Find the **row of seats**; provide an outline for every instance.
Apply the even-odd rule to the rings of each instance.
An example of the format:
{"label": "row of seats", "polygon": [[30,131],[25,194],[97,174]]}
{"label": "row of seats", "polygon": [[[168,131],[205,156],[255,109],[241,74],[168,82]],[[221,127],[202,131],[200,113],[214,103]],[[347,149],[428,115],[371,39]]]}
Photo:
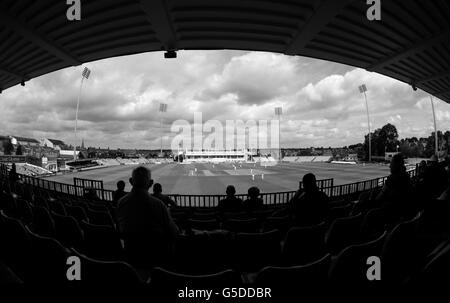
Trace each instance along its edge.
{"label": "row of seats", "polygon": [[[94,224],[96,211],[111,215],[109,207],[78,199],[64,200],[45,199],[45,194],[29,201],[23,196],[15,196],[2,192],[0,236],[8,249],[2,251],[3,259],[25,281],[37,279],[30,271],[39,266],[56,269],[47,271],[48,279],[61,280],[61,261],[69,255],[77,255],[89,265],[84,280],[99,281],[120,281],[119,274],[128,277],[130,281],[150,281],[154,286],[165,281],[172,285],[171,281],[217,281],[224,277],[236,276],[240,283],[273,283],[280,281],[287,285],[293,277],[297,281],[309,276],[308,281],[314,281],[316,274],[321,280],[336,283],[342,281],[366,281],[367,256],[380,256],[383,263],[383,273],[386,281],[399,282],[409,281],[414,282],[425,278],[434,280],[440,272],[439,268],[449,260],[448,244],[445,240],[449,237],[448,205],[441,204],[433,209],[428,209],[411,218],[394,218],[383,209],[363,209],[344,203],[336,208],[328,221],[315,226],[295,227],[286,224],[290,219],[282,209],[270,209],[252,218],[229,218],[220,222],[228,225],[233,220],[264,222],[262,230],[255,232],[229,227],[232,231],[217,230],[203,231],[192,229],[178,238],[173,262],[151,270],[150,274],[136,274],[136,270],[126,262],[121,242],[114,223],[103,225]],[[182,213],[177,219],[196,220],[196,215],[207,216],[212,210],[172,210],[174,217]],[[36,251],[41,260],[40,264],[28,264],[38,259],[30,258],[29,253]],[[64,280],[66,266],[64,261]],[[271,222],[272,226],[267,226],[267,222]]]}
{"label": "row of seats", "polygon": [[[413,243],[412,238],[420,216],[399,224],[389,233],[385,231],[380,235],[371,241],[349,246],[335,256],[325,254],[305,264],[293,266],[266,266],[252,274],[241,274],[240,269],[234,270],[226,269],[210,274],[183,274],[159,267],[153,268],[148,278],[140,276],[134,268],[125,262],[97,260],[73,248],[68,249],[55,239],[38,235],[22,224],[19,220],[5,216],[2,211],[0,218],[1,228],[1,236],[6,246],[2,253],[3,260],[8,260],[8,264],[12,269],[24,281],[64,281],[67,268],[66,264],[67,256],[76,255],[82,260],[83,268],[82,280],[87,282],[136,283],[146,281],[156,286],[160,285],[164,287],[170,286],[175,288],[186,285],[207,285],[211,286],[236,285],[247,283],[259,285],[283,285],[287,287],[315,283],[352,284],[366,282],[367,258],[371,256],[379,256],[383,263],[383,276],[385,282],[418,282],[425,278],[435,279],[438,274],[444,273],[443,267],[450,259],[450,241],[444,242],[431,253],[417,272],[410,254]],[[252,251],[244,250],[240,258],[255,257],[262,253],[266,253],[267,247],[255,246],[255,242],[248,243],[249,238],[242,239]],[[189,258],[184,260],[190,262]]]}

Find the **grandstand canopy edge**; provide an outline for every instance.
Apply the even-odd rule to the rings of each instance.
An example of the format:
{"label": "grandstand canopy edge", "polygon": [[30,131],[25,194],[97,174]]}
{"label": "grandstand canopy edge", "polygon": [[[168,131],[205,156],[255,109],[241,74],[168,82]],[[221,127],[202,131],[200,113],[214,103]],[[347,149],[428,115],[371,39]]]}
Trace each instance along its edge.
{"label": "grandstand canopy edge", "polygon": [[381,1],[381,21],[369,21],[367,17],[368,3],[360,0],[285,0],[279,1],[257,0],[237,0],[219,1],[197,0],[115,0],[82,1],[80,21],[68,21],[66,14],[69,7],[63,0],[34,1],[30,0],[1,0],[0,10],[0,89],[4,90],[20,83],[50,72],[100,59],[139,53],[164,50],[227,49],[265,51],[323,59],[359,67],[391,77],[412,85],[450,103],[450,5],[449,1],[387,0]]}

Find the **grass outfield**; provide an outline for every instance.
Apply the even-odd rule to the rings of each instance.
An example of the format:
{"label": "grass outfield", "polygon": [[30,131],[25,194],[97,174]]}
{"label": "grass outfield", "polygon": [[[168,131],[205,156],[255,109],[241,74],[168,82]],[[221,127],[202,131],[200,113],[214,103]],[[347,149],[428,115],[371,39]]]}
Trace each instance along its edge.
{"label": "grass outfield", "polygon": [[[350,165],[323,163],[284,163],[280,166],[264,166],[243,163],[241,168],[238,164],[235,170],[232,164],[226,163],[212,165],[208,163],[186,164],[174,164],[165,164],[145,165],[152,170],[152,178],[157,182],[162,183],[164,193],[183,194],[224,194],[227,185],[234,185],[238,193],[246,193],[248,188],[252,186],[258,186],[264,192],[290,191],[298,189],[298,182],[305,173],[311,172],[315,174],[318,179],[334,178],[334,184],[343,184],[366,180],[389,175],[389,166],[375,164],[365,165]],[[130,190],[131,186],[128,182],[132,169],[137,166],[131,165],[117,166],[85,171],[66,175],[47,177],[46,179],[64,183],[73,184],[73,177],[99,180],[103,180],[106,189],[115,189],[117,181],[123,180],[127,183],[126,190]],[[251,169],[255,177],[252,181]]]}

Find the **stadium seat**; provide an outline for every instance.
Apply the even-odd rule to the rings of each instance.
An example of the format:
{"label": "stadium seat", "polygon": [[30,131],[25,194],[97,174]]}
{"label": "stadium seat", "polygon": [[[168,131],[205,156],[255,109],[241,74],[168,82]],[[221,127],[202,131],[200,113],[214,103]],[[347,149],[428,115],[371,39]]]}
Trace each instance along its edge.
{"label": "stadium seat", "polygon": [[252,219],[228,219],[223,222],[222,228],[233,232],[245,232],[250,233],[254,232],[255,233],[260,231],[261,225],[261,224],[259,220],[255,218],[250,218]]}
{"label": "stadium seat", "polygon": [[436,247],[436,248],[428,257],[426,262],[414,276],[410,279],[407,282],[408,287],[414,287],[423,288],[424,286],[433,285],[433,289],[437,290],[440,288],[446,292],[448,291],[448,286],[450,282],[450,277],[448,274],[448,270],[450,262],[450,239],[445,241],[444,241]]}
{"label": "stadium seat", "polygon": [[65,247],[69,248],[73,247],[78,249],[82,248],[83,242],[83,235],[80,227],[76,219],[70,216],[62,216],[53,212],[52,215],[55,225],[55,232],[56,230],[55,236],[58,241],[62,243]]}
{"label": "stadium seat", "polygon": [[352,211],[352,216],[353,214],[362,213],[363,215],[366,213],[372,208],[369,198],[370,198],[370,192],[366,191],[366,192],[361,193],[359,197],[357,202],[355,203],[353,208]]}
{"label": "stadium seat", "polygon": [[103,203],[100,203],[88,202],[87,205],[90,210],[104,212],[108,212],[109,210],[108,206]]}
{"label": "stadium seat", "polygon": [[237,233],[235,241],[233,258],[237,268],[244,271],[255,271],[267,265],[275,265],[278,261],[281,252],[279,239],[280,237],[278,229],[266,232],[258,233]]}
{"label": "stadium seat", "polygon": [[92,258],[100,260],[119,260],[123,259],[124,255],[122,245],[118,234],[115,229],[110,226],[96,225],[92,224],[82,221],[81,226],[84,233],[84,249],[83,253]]}
{"label": "stadium seat", "polygon": [[336,207],[330,208],[328,214],[327,218],[327,222],[332,223],[335,219],[349,216],[351,211],[352,211],[353,205],[351,204],[347,204],[347,205]]}
{"label": "stadium seat", "polygon": [[33,205],[32,209],[33,217],[32,230],[36,233],[42,236],[49,237],[54,237],[55,235],[55,228],[53,220],[50,215],[49,211],[46,208],[42,207],[34,207]]}
{"label": "stadium seat", "polygon": [[17,210],[21,220],[24,224],[28,224],[32,223],[33,216],[31,207],[27,201],[23,199],[18,199],[16,200],[17,206]]}
{"label": "stadium seat", "polygon": [[416,264],[420,262],[420,255],[418,255],[418,248],[416,239],[417,225],[420,215],[419,213],[417,216],[409,221],[400,223],[390,232],[388,234],[381,252],[381,259],[383,263],[383,280],[388,282],[397,284],[406,280],[407,277],[412,274],[414,268],[413,264]]}
{"label": "stadium seat", "polygon": [[195,211],[190,215],[190,219],[199,220],[217,220],[218,218],[218,216],[216,212],[199,212]]}
{"label": "stadium seat", "polygon": [[3,211],[0,211],[0,242],[2,246],[0,250],[0,256],[10,268],[21,280],[26,282],[29,277],[30,260],[29,259],[31,251],[30,240],[25,228],[23,224],[17,219],[6,216]]}
{"label": "stadium seat", "polygon": [[246,220],[251,218],[247,212],[243,212],[243,211],[241,212],[224,212],[222,215],[222,219],[225,220]]}
{"label": "stadium seat", "polygon": [[331,257],[328,253],[319,259],[307,264],[301,266],[279,267],[271,267],[273,266],[266,267],[259,271],[255,279],[255,285],[259,287],[280,287],[285,290],[292,290],[298,292],[300,287],[302,288],[308,285],[318,286],[326,283],[328,279],[328,272],[330,267]]}
{"label": "stadium seat", "polygon": [[362,217],[361,213],[350,217],[338,218],[334,220],[326,234],[325,240],[326,246],[328,250],[332,255],[336,255],[338,253],[344,248],[350,245],[355,244],[358,239],[359,235]]}
{"label": "stadium seat", "polygon": [[31,276],[34,283],[47,282],[62,282],[67,281],[66,274],[67,267],[66,263],[70,252],[59,242],[53,238],[40,236],[27,229],[28,234],[30,238],[31,247],[30,260],[32,265],[30,269]]}
{"label": "stadium seat", "polygon": [[183,288],[187,286],[192,287],[207,287],[211,288],[218,287],[222,287],[225,285],[235,286],[241,284],[242,282],[240,275],[231,269],[208,275],[188,275],[172,272],[156,266],[152,271],[149,281],[155,288],[172,289],[176,289]]}
{"label": "stadium seat", "polygon": [[119,285],[130,284],[137,284],[145,282],[141,278],[136,270],[132,266],[125,262],[121,261],[104,261],[91,258],[72,248],[72,253],[80,258],[81,263],[83,267],[81,271],[81,282],[93,283],[105,285],[106,284],[115,284]]}
{"label": "stadium seat", "polygon": [[231,232],[223,230],[217,230],[213,231],[195,232],[193,234],[187,235],[180,235],[176,242],[175,271],[192,274],[210,274],[214,272],[218,272],[232,267],[233,261],[233,248],[234,240],[233,235]]}
{"label": "stadium seat", "polygon": [[[7,265],[3,263],[1,259],[0,260],[0,285],[11,284],[9,285],[22,283],[24,282],[7,266]],[[0,189],[1,191],[1,187]]]}
{"label": "stadium seat", "polygon": [[78,206],[66,206],[67,215],[72,217],[76,219],[80,225],[82,221],[90,222],[89,221],[87,215],[85,211],[82,207]]}
{"label": "stadium seat", "polygon": [[282,255],[283,264],[287,266],[299,265],[303,265],[313,261],[325,254],[325,223],[323,222],[317,225],[305,227],[293,227],[288,231],[284,240]]}
{"label": "stadium seat", "polygon": [[53,201],[48,201],[48,210],[60,215],[64,216],[66,215],[66,211],[64,205],[61,201],[57,200]]}
{"label": "stadium seat", "polygon": [[264,220],[273,214],[274,211],[270,209],[269,210],[265,209],[267,210],[255,210],[250,213],[251,216],[257,218],[261,220]]}
{"label": "stadium seat", "polygon": [[280,217],[269,217],[263,222],[262,227],[263,232],[264,232],[276,229],[280,231],[280,233],[284,238],[284,235],[287,231],[292,225],[290,216],[284,216]]}
{"label": "stadium seat", "polygon": [[373,239],[377,236],[382,232],[388,229],[389,225],[390,225],[394,222],[394,218],[389,213],[386,209],[379,208],[375,208],[368,211],[365,215],[361,223],[360,236],[360,240],[364,242],[365,241],[369,241]]}
{"label": "stadium seat", "polygon": [[220,228],[220,226],[219,222],[217,219],[203,220],[197,220],[189,219],[187,222],[188,226],[190,229],[201,230],[209,230],[207,231],[216,230]]}
{"label": "stadium seat", "polygon": [[380,256],[381,250],[387,233],[386,230],[383,234],[373,241],[350,246],[340,252],[332,263],[329,275],[331,283],[353,288],[354,287],[369,282],[366,275],[366,271],[368,268],[367,261],[370,256]]}
{"label": "stadium seat", "polygon": [[18,213],[17,206],[16,202],[14,198],[11,194],[4,193],[0,193],[1,195],[1,200],[0,209],[3,210],[4,214],[10,217],[16,218],[20,217]]}
{"label": "stadium seat", "polygon": [[108,226],[115,227],[114,223],[108,211],[98,211],[92,210],[88,208],[87,215],[89,219],[89,223],[97,225],[104,225]]}

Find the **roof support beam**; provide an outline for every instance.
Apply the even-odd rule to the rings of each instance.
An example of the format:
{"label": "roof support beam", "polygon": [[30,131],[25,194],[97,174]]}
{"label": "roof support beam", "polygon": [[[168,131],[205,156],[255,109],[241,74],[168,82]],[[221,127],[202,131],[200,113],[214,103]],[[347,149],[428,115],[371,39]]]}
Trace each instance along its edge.
{"label": "roof support beam", "polygon": [[20,71],[13,70],[5,66],[1,65],[0,66],[0,73],[3,73],[18,79],[27,81],[28,79],[29,81],[29,77],[19,72]]}
{"label": "roof support beam", "polygon": [[298,33],[287,47],[284,53],[287,55],[295,55],[299,53],[319,32],[323,30],[324,27],[348,5],[356,0],[345,0],[341,1],[331,0],[322,0],[320,4],[316,10],[303,27],[299,29]]}
{"label": "roof support beam", "polygon": [[450,77],[450,70],[443,72],[424,78],[420,79],[419,79],[415,81],[418,85],[419,84],[427,82],[442,79],[440,78]]}
{"label": "roof support beam", "polygon": [[166,50],[177,50],[177,40],[174,28],[173,27],[172,21],[170,18],[168,9],[167,5],[167,1],[159,0],[145,1],[147,0],[140,0],[140,5],[143,10],[147,16],[152,25],[152,29],[153,29],[156,35],[163,45]]}
{"label": "roof support beam", "polygon": [[445,91],[441,91],[434,94],[436,96],[441,96],[446,94],[450,94],[450,90],[443,90]]}
{"label": "roof support beam", "polygon": [[447,39],[450,34],[450,27],[435,36],[431,38],[422,41],[414,45],[408,47],[381,60],[372,65],[367,68],[368,71],[376,71],[381,69],[388,65],[399,61],[410,56],[427,49],[436,44],[442,41]]}
{"label": "roof support beam", "polygon": [[14,31],[24,37],[24,38],[50,53],[59,58],[68,64],[73,66],[80,65],[81,61],[73,55],[68,52],[61,47],[57,46],[54,42],[50,41],[25,24],[24,24],[17,19],[12,17],[2,10],[0,8],[0,23]]}

